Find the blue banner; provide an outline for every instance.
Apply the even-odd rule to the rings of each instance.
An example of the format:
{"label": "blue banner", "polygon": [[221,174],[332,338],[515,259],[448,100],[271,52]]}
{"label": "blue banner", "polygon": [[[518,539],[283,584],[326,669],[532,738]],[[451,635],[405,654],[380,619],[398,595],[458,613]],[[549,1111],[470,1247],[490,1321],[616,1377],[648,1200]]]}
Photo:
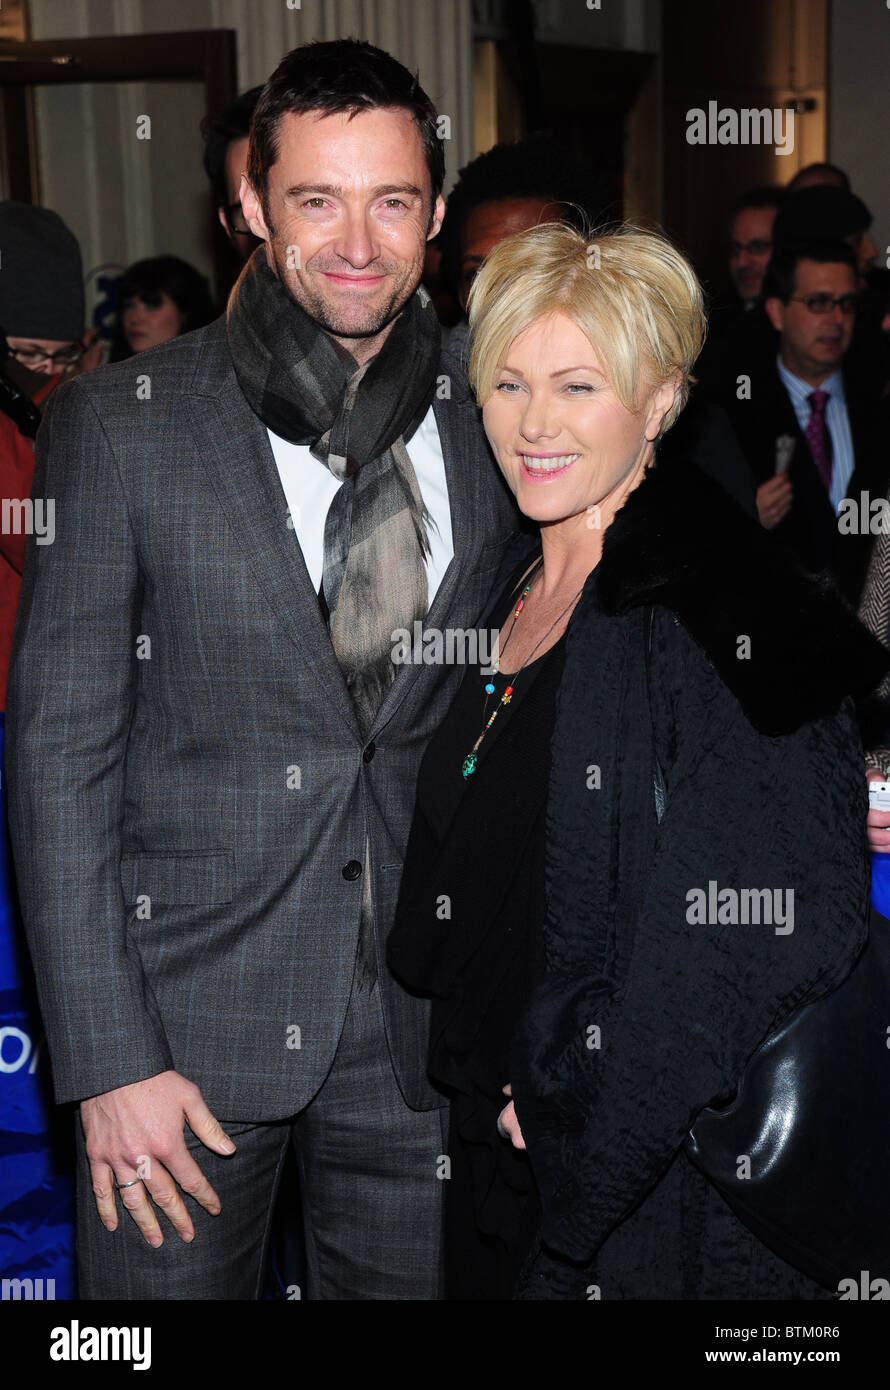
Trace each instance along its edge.
{"label": "blue banner", "polygon": [[[0,1280],[1,1298],[68,1299],[75,1297],[73,1108],[57,1109],[52,1102],[47,1054],[26,945],[14,901],[14,882],[7,827],[5,773],[0,790],[0,999]],[[0,764],[3,768],[4,715],[0,711]]]}

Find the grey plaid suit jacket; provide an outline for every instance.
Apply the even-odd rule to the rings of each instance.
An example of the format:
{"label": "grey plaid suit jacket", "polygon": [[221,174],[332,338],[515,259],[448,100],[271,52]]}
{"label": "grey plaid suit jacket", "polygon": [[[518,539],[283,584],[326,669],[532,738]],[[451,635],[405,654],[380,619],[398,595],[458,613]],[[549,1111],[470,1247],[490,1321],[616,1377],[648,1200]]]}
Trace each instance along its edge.
{"label": "grey plaid suit jacket", "polygon": [[[238,388],[220,319],[206,328],[71,382],[56,393],[38,435],[34,495],[55,500],[55,542],[28,548],[11,661],[6,734],[10,826],[23,918],[34,963],[58,1102],[82,1099],[173,1067],[198,1085],[214,1113],[230,1119],[281,1119],[308,1104],[331,1064],[347,1005],[357,946],[362,880],[355,875],[369,836],[376,916],[379,976],[389,1048],[403,1095],[415,1109],[442,1103],[425,1076],[427,1005],[404,992],[386,970],[382,948],[395,908],[420,758],[462,675],[462,666],[402,665],[367,738],[363,741],[287,511],[267,433]],[[446,466],[456,552],[425,622],[430,628],[468,628],[478,621],[517,516],[496,471],[459,365],[442,354],[453,396],[434,405]]]}

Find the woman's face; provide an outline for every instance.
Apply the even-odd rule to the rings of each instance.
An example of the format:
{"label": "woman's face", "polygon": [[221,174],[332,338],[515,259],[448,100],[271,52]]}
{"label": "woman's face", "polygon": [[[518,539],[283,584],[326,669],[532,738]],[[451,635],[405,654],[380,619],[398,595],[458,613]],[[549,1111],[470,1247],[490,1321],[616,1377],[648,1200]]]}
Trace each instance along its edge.
{"label": "woman's face", "polygon": [[523,513],[539,523],[557,523],[585,517],[593,507],[612,512],[640,480],[653,454],[652,442],[674,395],[674,382],[648,393],[639,412],[630,412],[617,397],[588,338],[570,318],[559,312],[537,319],[512,342],[495,377],[494,390],[483,406],[484,427],[499,465]]}
{"label": "woman's face", "polygon": [[175,338],[181,332],[182,316],[174,301],[163,291],[160,304],[155,307],[134,296],[126,299],[122,307],[122,325],[124,334],[133,352],[137,353]]}

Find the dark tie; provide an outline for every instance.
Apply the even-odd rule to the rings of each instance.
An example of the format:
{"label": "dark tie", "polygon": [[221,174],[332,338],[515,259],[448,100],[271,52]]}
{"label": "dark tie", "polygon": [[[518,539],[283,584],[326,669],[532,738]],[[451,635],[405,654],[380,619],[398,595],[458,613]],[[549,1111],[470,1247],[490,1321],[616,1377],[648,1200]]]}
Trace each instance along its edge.
{"label": "dark tie", "polygon": [[807,397],[812,412],[804,432],[815,463],[827,490],[830,494],[832,474],[832,443],[825,416],[826,407],[830,394],[822,390],[816,390]]}

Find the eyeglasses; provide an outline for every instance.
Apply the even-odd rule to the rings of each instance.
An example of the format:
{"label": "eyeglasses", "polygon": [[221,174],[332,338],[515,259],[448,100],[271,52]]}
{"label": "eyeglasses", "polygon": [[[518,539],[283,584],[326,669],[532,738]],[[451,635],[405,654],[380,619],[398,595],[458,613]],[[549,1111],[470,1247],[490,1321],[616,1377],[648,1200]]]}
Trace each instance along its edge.
{"label": "eyeglasses", "polygon": [[772,242],[764,239],[755,239],[745,243],[730,241],[728,249],[730,259],[735,259],[744,252],[757,256],[769,255],[772,248]]}
{"label": "eyeglasses", "polygon": [[83,344],[78,342],[49,353],[45,350],[36,346],[30,347],[11,347],[7,343],[9,354],[26,367],[33,368],[48,363],[64,367],[75,365],[82,357],[86,349]]}
{"label": "eyeglasses", "polygon": [[[233,235],[252,237],[254,235],[246,224],[243,214],[242,203],[238,201],[226,206],[225,210],[227,223]],[[241,224],[236,226],[236,219]]]}
{"label": "eyeglasses", "polygon": [[826,293],[816,293],[804,296],[791,296],[791,300],[804,303],[809,312],[816,314],[826,314],[832,311],[836,305],[844,315],[851,315],[855,313],[860,301],[860,296],[853,293],[837,296]]}

